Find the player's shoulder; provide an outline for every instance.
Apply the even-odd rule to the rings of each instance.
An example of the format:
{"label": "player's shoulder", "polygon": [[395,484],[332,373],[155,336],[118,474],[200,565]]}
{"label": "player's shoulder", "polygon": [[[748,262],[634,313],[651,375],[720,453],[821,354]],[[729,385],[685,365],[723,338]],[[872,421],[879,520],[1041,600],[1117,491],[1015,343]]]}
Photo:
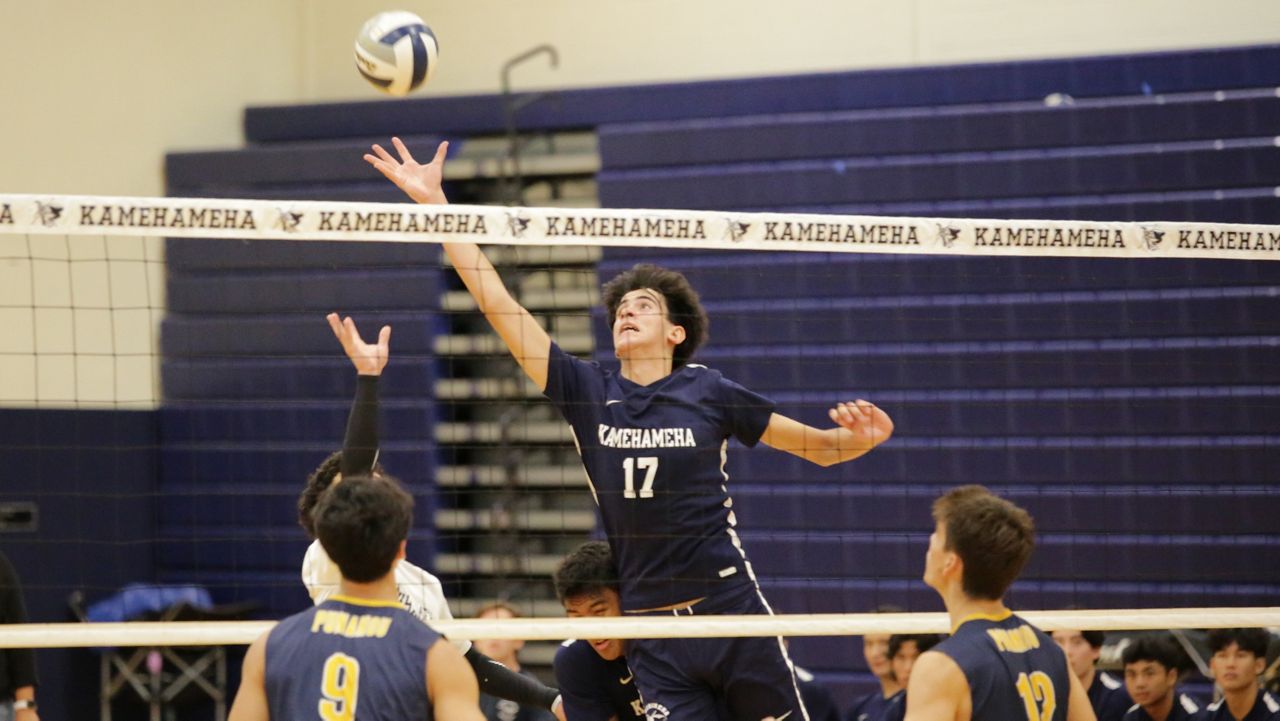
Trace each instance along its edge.
{"label": "player's shoulder", "polygon": [[1097,674],[1098,681],[1103,688],[1109,691],[1117,691],[1124,688],[1123,682],[1113,677],[1108,673],[1100,670]]}
{"label": "player's shoulder", "polygon": [[1262,691],[1259,696],[1259,701],[1265,710],[1264,718],[1268,719],[1268,721],[1275,721],[1280,720],[1280,698],[1268,691]]}
{"label": "player's shoulder", "polygon": [[443,588],[442,582],[430,572],[406,560],[401,560],[396,567],[395,575],[398,585],[407,582],[417,585],[426,585],[435,588]]}
{"label": "player's shoulder", "polygon": [[567,639],[560,644],[555,653],[553,663],[557,665],[566,664],[580,664],[585,660],[589,660],[593,657],[598,658],[598,655],[586,640],[576,639]]}

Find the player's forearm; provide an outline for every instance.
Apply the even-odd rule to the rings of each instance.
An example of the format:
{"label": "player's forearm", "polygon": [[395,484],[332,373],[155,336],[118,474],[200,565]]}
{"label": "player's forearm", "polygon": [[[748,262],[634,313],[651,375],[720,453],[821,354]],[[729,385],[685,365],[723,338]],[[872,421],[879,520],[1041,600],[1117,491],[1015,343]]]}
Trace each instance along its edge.
{"label": "player's forearm", "polygon": [[541,389],[545,389],[551,337],[511,295],[499,275],[477,244],[465,243],[448,243],[444,245],[447,255],[482,313],[528,376]]}
{"label": "player's forearm", "polygon": [[859,439],[854,433],[840,427],[824,430],[812,429],[812,433],[806,434],[806,440],[811,442],[804,445],[797,454],[818,465],[826,467],[853,460],[864,455],[875,447],[863,439]]}
{"label": "player's forearm", "polygon": [[558,690],[546,686],[535,680],[510,670],[472,647],[465,655],[475,673],[481,691],[492,696],[513,701],[521,705],[546,709],[550,711],[559,695]]}
{"label": "player's forearm", "polygon": [[379,401],[379,376],[358,375],[357,380],[357,392],[350,411],[342,450],[341,471],[344,477],[372,471],[377,458],[379,445],[378,405]]}
{"label": "player's forearm", "polygon": [[473,243],[446,243],[442,245],[450,261],[469,292],[475,301],[479,310],[488,317],[492,314],[514,314],[524,310],[512,296],[494,267],[478,245]]}

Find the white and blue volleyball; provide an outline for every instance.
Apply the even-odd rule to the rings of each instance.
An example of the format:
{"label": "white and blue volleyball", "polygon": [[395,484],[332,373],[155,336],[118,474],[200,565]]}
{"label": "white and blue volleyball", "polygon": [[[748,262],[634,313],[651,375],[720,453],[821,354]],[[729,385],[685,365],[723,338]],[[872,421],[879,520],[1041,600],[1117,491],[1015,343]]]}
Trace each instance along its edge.
{"label": "white and blue volleyball", "polygon": [[360,30],[355,43],[355,59],[357,68],[364,77],[377,88],[394,96],[404,96],[432,78],[438,62],[438,45],[434,34],[418,15],[406,11],[391,11],[380,13],[369,19]]}

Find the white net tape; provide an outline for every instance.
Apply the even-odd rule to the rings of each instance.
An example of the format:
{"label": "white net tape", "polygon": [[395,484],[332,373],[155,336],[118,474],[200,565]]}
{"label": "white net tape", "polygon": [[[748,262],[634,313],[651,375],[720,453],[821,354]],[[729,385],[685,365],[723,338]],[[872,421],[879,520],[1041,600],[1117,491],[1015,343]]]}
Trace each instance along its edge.
{"label": "white net tape", "polygon": [[329,202],[13,195],[0,195],[0,233],[120,235],[211,238],[420,242],[470,241],[482,244],[625,246],[869,253],[1147,258],[1205,258],[1280,261],[1280,226],[1192,223],[1001,220],[610,209],[557,209]]}
{"label": "white net tape", "polygon": [[[525,640],[562,640],[568,638],[660,638],[863,635],[874,633],[948,633],[951,629],[946,613],[888,613],[880,614],[814,614],[810,615],[645,617],[530,619],[460,619],[433,622],[432,627],[452,639],[518,638]],[[183,646],[247,644],[275,624],[271,621],[238,622],[154,622],[10,625],[0,628],[0,647],[33,648],[105,646]],[[1280,608],[1227,607],[1118,610],[1021,611],[1017,614],[1047,632],[1059,629],[1111,631],[1116,630],[1158,630],[1190,628],[1280,627]]]}

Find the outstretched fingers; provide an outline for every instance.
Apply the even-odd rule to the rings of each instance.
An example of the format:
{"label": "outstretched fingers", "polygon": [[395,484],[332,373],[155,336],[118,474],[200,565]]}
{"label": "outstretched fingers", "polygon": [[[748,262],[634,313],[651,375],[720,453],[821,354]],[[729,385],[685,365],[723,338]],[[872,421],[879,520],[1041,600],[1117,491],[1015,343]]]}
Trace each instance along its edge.
{"label": "outstretched fingers", "polygon": [[399,137],[393,137],[392,142],[403,163],[416,163],[416,161],[407,147]]}

